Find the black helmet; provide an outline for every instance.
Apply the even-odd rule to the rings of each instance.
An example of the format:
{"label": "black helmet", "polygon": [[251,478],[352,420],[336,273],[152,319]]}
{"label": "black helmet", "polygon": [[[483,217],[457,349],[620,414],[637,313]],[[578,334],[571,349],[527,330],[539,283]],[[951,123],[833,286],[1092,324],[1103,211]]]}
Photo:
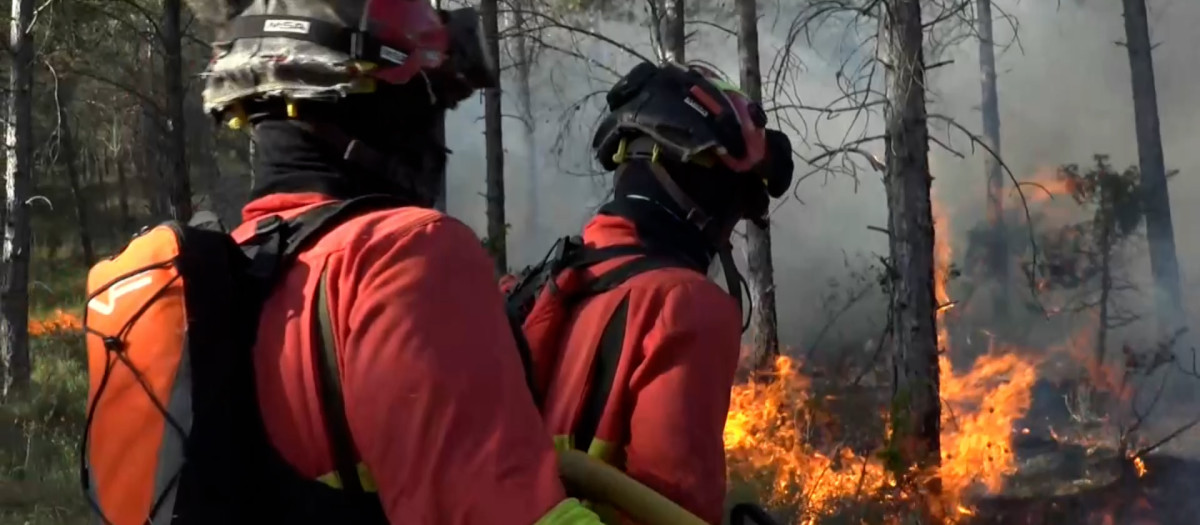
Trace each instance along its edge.
{"label": "black helmet", "polygon": [[[653,159],[664,153],[673,160],[718,167],[734,174],[754,177],[762,182],[766,194],[777,199],[791,186],[793,168],[791,143],[785,133],[766,129],[767,118],[761,106],[708,68],[667,63],[659,66],[644,62],[636,66],[613,86],[606,98],[609,111],[599,126],[592,143],[597,159],[608,170],[614,170],[629,158],[649,156]],[[766,196],[760,204],[747,211],[749,219],[761,219],[766,212]],[[668,188],[678,202],[682,196],[673,188]]]}

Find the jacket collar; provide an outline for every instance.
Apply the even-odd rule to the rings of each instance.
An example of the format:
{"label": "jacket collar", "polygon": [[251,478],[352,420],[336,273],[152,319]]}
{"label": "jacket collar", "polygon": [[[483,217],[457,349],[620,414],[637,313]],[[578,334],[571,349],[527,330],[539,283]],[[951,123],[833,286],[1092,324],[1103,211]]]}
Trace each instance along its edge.
{"label": "jacket collar", "polygon": [[252,222],[271,215],[281,215],[287,217],[295,215],[315,206],[336,200],[334,197],[314,192],[306,193],[279,193],[269,194],[258,198],[246,204],[242,210],[242,222]]}

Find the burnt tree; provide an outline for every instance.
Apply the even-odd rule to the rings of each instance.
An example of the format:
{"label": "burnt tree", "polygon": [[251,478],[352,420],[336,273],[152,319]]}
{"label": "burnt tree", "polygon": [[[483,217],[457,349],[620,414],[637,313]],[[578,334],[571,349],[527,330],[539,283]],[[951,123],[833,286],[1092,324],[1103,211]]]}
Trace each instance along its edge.
{"label": "burnt tree", "polygon": [[984,165],[987,182],[987,202],[986,215],[990,231],[985,269],[994,283],[993,314],[995,319],[1002,322],[1007,318],[1009,306],[1009,260],[1003,208],[1004,186],[1004,173],[999,159],[1000,151],[1000,123],[992,10],[992,0],[977,0],[976,9],[982,94],[981,101],[982,123],[982,142],[992,151],[984,154]]}
{"label": "burnt tree", "polygon": [[167,145],[165,181],[170,214],[175,219],[188,220],[193,212],[190,180],[186,148],[185,103],[186,90],[183,79],[182,34],[181,17],[182,5],[181,0],[164,0],[162,17],[161,42],[163,49],[164,68],[163,69],[166,110],[164,131]]}
{"label": "burnt tree", "polygon": [[[423,177],[423,181],[431,179],[432,188],[426,188],[429,194],[434,195],[433,208],[444,213],[448,212],[447,197],[447,162],[443,158],[443,162],[439,163],[438,172],[429,177]],[[444,146],[446,144],[445,111],[440,114],[435,120],[431,133],[434,140],[439,144]],[[433,4],[436,9],[444,9],[443,0],[433,0]]]}
{"label": "burnt tree", "polygon": [[1142,195],[1152,274],[1154,279],[1156,303],[1160,333],[1169,334],[1183,324],[1180,271],[1177,260],[1158,110],[1154,68],[1145,0],[1123,0],[1126,43],[1130,66]]}
{"label": "burnt tree", "polygon": [[[779,355],[778,331],[774,277],[770,231],[769,227],[761,228],[749,221],[744,221],[746,229],[747,271],[747,280],[753,312],[750,327],[752,338],[751,352],[754,369],[760,371],[772,369],[775,357]],[[757,26],[757,8],[755,0],[738,0],[737,7],[740,24],[738,39],[740,63],[740,80],[742,90],[755,101],[762,102],[762,83]]]}
{"label": "burnt tree", "polygon": [[938,497],[940,490],[936,470],[940,462],[940,413],[938,352],[935,320],[934,265],[934,229],[930,199],[931,177],[928,158],[928,134],[923,43],[924,35],[921,0],[888,0],[884,5],[881,41],[887,69],[887,103],[885,107],[886,145],[884,184],[887,196],[890,261],[892,273],[890,305],[893,325],[891,341],[895,381],[893,397],[891,449],[895,454],[893,468],[903,480],[914,470],[931,475],[922,476],[923,512],[926,523],[941,523],[942,513]]}
{"label": "burnt tree", "polygon": [[513,48],[511,52],[516,72],[516,94],[525,137],[527,180],[528,187],[526,193],[527,202],[526,235],[532,235],[540,226],[540,204],[539,200],[540,177],[537,150],[536,129],[536,122],[533,112],[532,79],[535,51],[534,40],[525,33],[531,29],[526,10],[531,9],[528,0],[519,0],[513,10],[512,26],[516,33],[512,38]]}
{"label": "burnt tree", "polygon": [[[495,87],[484,89],[486,156],[486,205],[487,227],[487,247],[492,257],[498,276],[507,273],[507,262],[504,181],[504,148],[502,136],[502,111],[500,82],[497,78]],[[499,57],[497,0],[484,0],[481,4],[481,15],[485,42],[491,56]]]}

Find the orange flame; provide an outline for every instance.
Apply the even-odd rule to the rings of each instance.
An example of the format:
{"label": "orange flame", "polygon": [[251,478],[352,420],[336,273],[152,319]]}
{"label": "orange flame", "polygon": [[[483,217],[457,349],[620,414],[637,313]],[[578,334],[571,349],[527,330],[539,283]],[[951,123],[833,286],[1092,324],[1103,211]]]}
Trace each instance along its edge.
{"label": "orange flame", "polygon": [[1148,470],[1143,459],[1140,457],[1133,457],[1133,465],[1135,469],[1136,474],[1138,478],[1144,477]]}
{"label": "orange flame", "polygon": [[1028,180],[1022,181],[1021,186],[1027,204],[1039,203],[1064,197],[1068,198],[1076,191],[1076,186],[1071,179],[1061,176],[1060,168],[1052,166],[1045,166],[1035,170],[1033,174]]}
{"label": "orange flame", "polygon": [[[887,482],[887,474],[881,462],[869,456],[860,456],[847,446],[833,447],[831,451],[823,452],[808,439],[817,425],[815,414],[810,409],[810,379],[798,372],[796,364],[788,356],[780,356],[776,362],[773,381],[764,383],[751,382],[736,386],[731,393],[731,405],[724,431],[725,445],[731,467],[768,485],[765,504],[776,506],[792,506],[802,508],[810,520],[829,513],[840,499],[875,490]],[[806,525],[816,521],[802,521]]]}
{"label": "orange flame", "polygon": [[[766,486],[765,503],[774,506],[791,506],[801,511],[801,525],[809,525],[837,510],[838,503],[877,494],[895,485],[880,457],[858,453],[846,445],[821,446],[813,437],[819,433],[821,414],[813,408],[810,378],[799,373],[797,364],[787,357],[777,359],[773,381],[766,383],[750,382],[734,386],[725,429],[725,444],[730,469],[744,478],[761,481]],[[952,522],[975,513],[968,499],[979,492],[993,493],[1001,489],[1005,477],[1015,471],[1016,465],[1011,445],[1014,422],[1025,414],[1031,403],[1031,388],[1036,378],[1035,363],[1003,348],[993,348],[964,373],[955,373],[947,356],[950,343],[945,317],[953,308],[947,285],[953,252],[946,227],[948,222],[938,202],[934,199],[935,235],[935,294],[937,309],[940,383],[944,408],[942,414],[942,463],[939,470],[947,508],[957,510],[949,516]]]}
{"label": "orange flame", "polygon": [[28,326],[28,332],[31,337],[36,337],[70,331],[77,331],[82,330],[82,323],[79,317],[58,308],[53,315],[45,319],[38,320],[30,319]]}

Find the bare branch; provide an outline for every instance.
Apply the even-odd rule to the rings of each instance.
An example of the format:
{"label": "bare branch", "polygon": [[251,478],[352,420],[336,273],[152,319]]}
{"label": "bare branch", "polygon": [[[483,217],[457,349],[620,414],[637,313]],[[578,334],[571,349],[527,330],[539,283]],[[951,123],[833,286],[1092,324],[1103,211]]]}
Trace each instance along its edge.
{"label": "bare branch", "polygon": [[[1032,252],[1032,264],[1033,272],[1036,273],[1038,258],[1038,248],[1033,227],[1033,222],[1027,199],[1021,189],[1020,184],[1008,165],[993,149],[975,134],[950,117],[935,113],[929,113],[927,117],[945,122],[953,128],[958,130],[968,137],[973,145],[978,145],[998,163],[1010,179],[1020,198],[1026,220],[1028,237]],[[1032,272],[1028,281],[1029,287],[1035,301],[1041,310],[1044,316],[1049,316],[1039,299],[1039,292]]]}
{"label": "bare branch", "polygon": [[45,0],[41,5],[35,8],[29,25],[26,29],[26,34],[31,34],[37,23],[38,19],[42,12],[51,6],[56,0]]}
{"label": "bare branch", "polygon": [[1196,418],[1172,432],[1158,441],[1148,446],[1142,448],[1135,452],[1131,457],[1138,458],[1142,458],[1166,444],[1177,437],[1200,424],[1200,418]]}
{"label": "bare branch", "polygon": [[559,29],[573,33],[584,35],[608,44],[621,50],[638,59],[649,62],[654,62],[634,49],[611,38],[602,34],[589,30],[567,24],[556,19],[544,13],[539,12],[535,10],[522,11],[528,16],[541,20],[543,25],[538,28],[548,28]]}

